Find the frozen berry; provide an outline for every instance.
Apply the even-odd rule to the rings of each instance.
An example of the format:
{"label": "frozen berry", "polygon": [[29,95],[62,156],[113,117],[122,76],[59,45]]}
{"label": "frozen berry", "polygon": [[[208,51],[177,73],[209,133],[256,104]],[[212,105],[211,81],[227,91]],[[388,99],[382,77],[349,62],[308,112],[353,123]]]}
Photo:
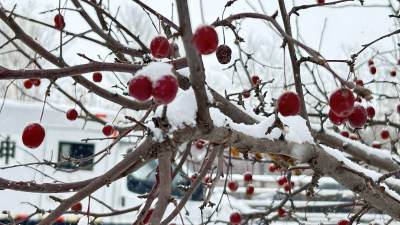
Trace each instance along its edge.
{"label": "frozen berry", "polygon": [[250,91],[248,90],[244,90],[242,93],[243,98],[249,98],[250,96]]}
{"label": "frozen berry", "polygon": [[40,86],[41,82],[41,80],[39,79],[31,79],[32,82],[34,86]]}
{"label": "frozen berry", "polygon": [[368,106],[366,110],[367,110],[367,114],[368,118],[372,119],[375,115],[375,111],[374,107],[370,106]]}
{"label": "frozen berry", "polygon": [[389,131],[386,129],[385,129],[381,131],[380,134],[381,138],[385,140],[388,139],[389,139],[390,135]]}
{"label": "frozen berry", "polygon": [[144,101],[149,99],[151,97],[153,89],[152,86],[152,82],[145,76],[140,75],[133,78],[129,81],[129,88],[128,86],[129,95],[135,98],[140,101]]}
{"label": "frozen berry", "polygon": [[396,70],[392,70],[391,72],[390,70],[390,75],[393,77],[395,77],[397,73],[396,74]]}
{"label": "frozen berry", "polygon": [[241,215],[237,212],[235,212],[231,214],[230,217],[230,224],[233,225],[239,225],[241,222]]}
{"label": "frozen berry", "polygon": [[350,89],[344,88],[340,88],[332,93],[329,100],[329,104],[332,111],[337,115],[341,117],[347,117],[353,110],[355,99],[353,93]]}
{"label": "frozen berry", "polygon": [[284,116],[292,116],[297,115],[300,111],[300,100],[297,94],[296,93],[287,91],[280,96],[277,103],[278,107],[278,112]]}
{"label": "frozen berry", "polygon": [[373,75],[375,75],[377,71],[377,68],[375,66],[371,66],[369,69],[370,73]]}
{"label": "frozen berry", "polygon": [[26,89],[28,89],[32,88],[33,84],[34,83],[30,80],[25,80],[23,84]]}
{"label": "frozen berry", "polygon": [[247,172],[243,174],[243,178],[245,182],[251,182],[253,178],[251,173],[249,172]]}
{"label": "frozen berry", "polygon": [[341,125],[346,119],[345,117],[341,117],[336,115],[331,109],[328,114],[329,119],[333,124],[337,125]]}
{"label": "frozen berry", "polygon": [[284,176],[282,177],[280,177],[277,181],[277,183],[281,186],[288,182],[287,178]]}
{"label": "frozen berry", "polygon": [[340,134],[344,137],[349,138],[349,134],[350,135],[348,131],[341,131]]}
{"label": "frozen berry", "polygon": [[352,112],[348,117],[348,120],[350,124],[353,128],[362,128],[367,121],[367,113],[364,107],[360,105],[356,106],[355,106]]}
{"label": "frozen berry", "polygon": [[371,59],[369,60],[368,61],[368,66],[370,66],[374,65],[374,61]]}
{"label": "frozen berry", "polygon": [[365,85],[364,84],[362,80],[357,80],[355,81],[356,85],[361,86]]}
{"label": "frozen berry", "polygon": [[200,150],[204,148],[205,142],[204,140],[200,139],[198,139],[195,143],[196,148]]}
{"label": "frozen berry", "polygon": [[216,51],[216,55],[217,59],[221,64],[225,64],[229,63],[231,59],[232,51],[230,47],[226,45],[219,45]]}
{"label": "frozen berry", "polygon": [[237,181],[229,181],[227,185],[229,189],[229,190],[233,192],[237,190],[239,186]]}
{"label": "frozen berry", "polygon": [[66,117],[67,119],[72,121],[77,119],[78,115],[78,112],[74,109],[69,109],[66,113]]}
{"label": "frozen berry", "polygon": [[114,132],[114,127],[111,125],[105,125],[102,130],[103,134],[106,136],[111,136]]}
{"label": "frozen berry", "polygon": [[255,189],[254,185],[250,184],[248,184],[246,188],[246,194],[249,195],[253,195],[255,190]]}
{"label": "frozen berry", "polygon": [[64,29],[65,25],[64,17],[60,14],[58,14],[54,17],[54,21],[55,27],[56,29],[60,30]]}
{"label": "frozen berry", "polygon": [[286,210],[282,208],[279,208],[278,211],[278,216],[281,217],[285,217],[286,215]]}
{"label": "frozen berry", "polygon": [[102,74],[99,72],[94,72],[92,76],[92,80],[95,82],[97,82],[97,83],[102,81]]}
{"label": "frozen berry", "polygon": [[324,4],[325,4],[325,0],[317,0],[317,4],[321,5]]}
{"label": "frozen berry", "polygon": [[165,58],[169,56],[170,54],[170,44],[167,38],[162,36],[158,36],[154,38],[153,38],[150,45],[150,51],[154,58]]}
{"label": "frozen berry", "polygon": [[270,165],[269,163],[268,170],[269,172],[273,173],[277,170],[277,166],[273,163],[271,163]]}
{"label": "frozen berry", "polygon": [[255,85],[259,85],[257,84],[261,83],[261,78],[260,80],[259,76],[255,75],[251,77],[252,84]]}
{"label": "frozen berry", "polygon": [[37,123],[29,123],[24,129],[22,134],[22,138],[23,144],[27,147],[32,148],[36,148],[40,146],[44,139],[45,135],[45,130],[41,124]]}
{"label": "frozen berry", "polygon": [[154,86],[153,93],[152,93],[154,98],[157,103],[162,104],[168,104],[174,100],[176,96],[178,89],[178,82],[175,76],[170,75],[166,75],[159,79]]}
{"label": "frozen berry", "polygon": [[349,225],[350,223],[350,221],[346,219],[341,219],[343,220],[338,221],[337,225]]}
{"label": "frozen berry", "polygon": [[213,26],[202,26],[198,28],[197,28],[193,36],[192,42],[199,53],[205,55],[213,53],[217,48],[218,44],[218,35]]}

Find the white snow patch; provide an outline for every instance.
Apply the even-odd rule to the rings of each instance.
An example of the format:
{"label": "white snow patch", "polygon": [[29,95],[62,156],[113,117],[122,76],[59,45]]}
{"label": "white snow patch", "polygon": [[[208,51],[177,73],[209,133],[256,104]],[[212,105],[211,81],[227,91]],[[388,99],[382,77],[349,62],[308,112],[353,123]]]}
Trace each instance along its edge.
{"label": "white snow patch", "polygon": [[314,143],[313,138],[310,131],[309,130],[306,123],[306,120],[304,119],[300,116],[289,116],[285,117],[279,114],[279,117],[283,124],[284,124],[288,127],[285,130],[285,138],[286,140],[298,143],[304,143],[306,142],[310,143]]}
{"label": "white snow patch", "polygon": [[141,75],[148,77],[152,82],[154,86],[157,81],[162,77],[166,75],[173,75],[172,70],[173,66],[171,64],[160,62],[151,62],[140,70],[138,70],[135,74],[136,76]]}

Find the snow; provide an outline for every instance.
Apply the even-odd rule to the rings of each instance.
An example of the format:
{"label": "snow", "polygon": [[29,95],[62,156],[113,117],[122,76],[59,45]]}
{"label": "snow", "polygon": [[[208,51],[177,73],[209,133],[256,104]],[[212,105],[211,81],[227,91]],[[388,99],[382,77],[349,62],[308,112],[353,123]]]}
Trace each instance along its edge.
{"label": "snow", "polygon": [[159,79],[166,75],[171,75],[173,74],[172,71],[173,66],[171,64],[160,62],[151,62],[140,70],[138,70],[135,74],[136,76],[141,75],[148,77],[152,82],[154,86]]}
{"label": "snow", "polygon": [[[342,162],[348,167],[353,170],[360,172],[371,178],[372,178],[372,180],[376,182],[383,174],[377,172],[363,167],[353,162],[347,158],[338,150],[329,147],[324,145],[321,145],[326,152],[337,159],[338,161]],[[389,188],[385,183],[381,183],[381,185],[385,187],[385,191],[390,195],[396,199],[400,201],[400,195],[398,194],[394,191]],[[389,178],[386,180],[392,184],[400,185],[400,180],[393,178]]]}
{"label": "snow", "polygon": [[313,138],[310,131],[309,130],[306,123],[306,120],[299,116],[290,116],[284,117],[286,116],[279,115],[279,117],[282,122],[282,123],[286,125],[287,129],[285,127],[285,138],[286,140],[302,144],[307,142],[310,143],[314,143]]}

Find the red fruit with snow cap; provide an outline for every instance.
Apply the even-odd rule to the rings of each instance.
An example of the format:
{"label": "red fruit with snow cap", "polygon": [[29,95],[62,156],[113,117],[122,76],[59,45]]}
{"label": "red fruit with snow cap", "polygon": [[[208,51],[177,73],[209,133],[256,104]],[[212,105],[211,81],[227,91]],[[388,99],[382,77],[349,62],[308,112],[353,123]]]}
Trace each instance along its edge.
{"label": "red fruit with snow cap", "polygon": [[140,75],[133,78],[129,81],[128,91],[130,96],[131,96],[140,101],[144,101],[148,100],[151,96],[153,91],[152,83],[148,77],[141,75]]}
{"label": "red fruit with snow cap", "polygon": [[157,103],[162,104],[168,104],[174,100],[176,96],[178,89],[178,82],[175,76],[170,75],[166,75],[161,78],[161,79],[157,80],[156,84],[154,86],[153,93],[152,93],[154,98]]}

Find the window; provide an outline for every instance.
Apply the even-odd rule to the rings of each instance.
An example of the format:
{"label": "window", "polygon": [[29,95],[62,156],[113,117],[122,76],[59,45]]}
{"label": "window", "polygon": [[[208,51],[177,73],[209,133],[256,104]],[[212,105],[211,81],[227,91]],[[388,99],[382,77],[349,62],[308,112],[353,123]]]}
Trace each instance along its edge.
{"label": "window", "polygon": [[93,168],[93,162],[94,162],[93,158],[87,161],[73,162],[73,159],[81,159],[92,156],[94,153],[94,144],[81,143],[67,142],[59,142],[59,149],[58,160],[60,163],[60,167],[64,169],[77,169],[77,168],[85,170],[92,170]]}

